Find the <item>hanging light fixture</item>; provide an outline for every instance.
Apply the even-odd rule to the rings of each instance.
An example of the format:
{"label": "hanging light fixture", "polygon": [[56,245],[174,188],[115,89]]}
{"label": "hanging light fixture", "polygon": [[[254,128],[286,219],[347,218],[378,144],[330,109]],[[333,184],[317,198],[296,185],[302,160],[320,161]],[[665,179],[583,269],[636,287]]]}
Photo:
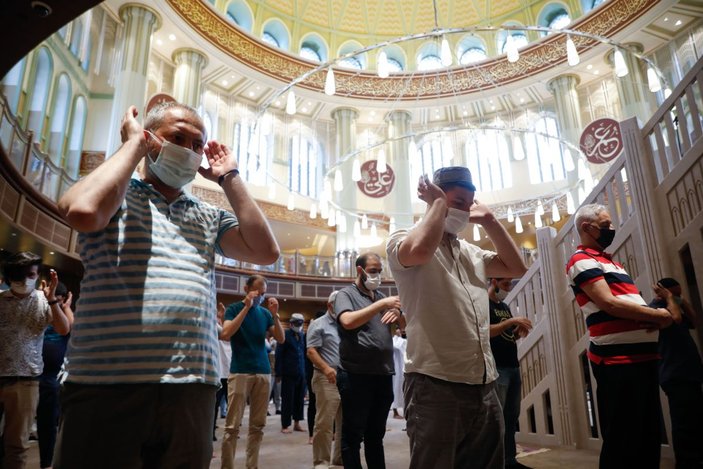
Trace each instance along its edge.
{"label": "hanging light fixture", "polygon": [[552,206],[552,220],[553,222],[557,222],[561,220],[561,218],[559,210],[556,202],[554,202]]}
{"label": "hanging light fixture", "polygon": [[480,241],[481,238],[480,235],[478,224],[474,224],[473,229],[473,240],[476,241]]}
{"label": "hanging light fixture", "polygon": [[389,75],[389,65],[387,55],[385,51],[381,50],[378,55],[377,62],[377,73],[380,78],[387,78]]}
{"label": "hanging light fixture", "polygon": [[444,67],[448,67],[452,65],[452,56],[450,46],[448,41],[446,37],[443,37],[441,41],[440,58],[441,62]]}
{"label": "hanging light fixture", "polygon": [[323,219],[328,219],[329,215],[329,207],[327,199],[321,197],[320,202],[320,217]]}
{"label": "hanging light fixture", "polygon": [[358,219],[357,218],[354,222],[353,231],[353,236],[358,239],[361,235],[361,230],[360,223]]}
{"label": "hanging light fixture", "polygon": [[586,193],[583,187],[579,187],[578,190],[578,197],[579,205],[583,204],[586,198]]}
{"label": "hanging light fixture", "polygon": [[574,200],[572,195],[571,192],[567,192],[566,196],[567,204],[567,214],[572,215],[574,214],[576,210]]}
{"label": "hanging light fixture", "polygon": [[358,157],[355,157],[353,161],[351,177],[352,180],[356,182],[361,180],[361,172],[360,168],[361,166]]}
{"label": "hanging light fixture", "polygon": [[523,227],[519,216],[516,216],[515,219],[515,230],[518,234],[523,232]]}
{"label": "hanging light fixture", "polygon": [[647,72],[648,86],[650,91],[655,93],[661,90],[661,83],[659,78],[653,67],[651,65],[647,67]]}
{"label": "hanging light fixture", "polygon": [[514,217],[513,212],[511,207],[508,207],[507,214],[507,218],[508,222],[512,222],[514,221]]}
{"label": "hanging light fixture", "polygon": [[571,37],[567,35],[566,45],[567,57],[568,64],[573,67],[580,63],[580,58],[576,47]]}
{"label": "hanging light fixture", "polygon": [[336,211],[335,209],[331,209],[329,212],[328,222],[327,223],[329,227],[332,227],[336,226]]}
{"label": "hanging light fixture", "polygon": [[342,175],[340,168],[335,170],[334,179],[334,188],[335,192],[340,192],[343,190],[343,186]]}
{"label": "hanging light fixture", "polygon": [[629,71],[622,52],[618,48],[614,52],[613,59],[615,72],[617,77],[621,78],[628,75]]}
{"label": "hanging light fixture", "polygon": [[368,219],[366,214],[364,214],[362,215],[361,224],[361,228],[365,230],[369,228],[369,226]]}
{"label": "hanging light fixture", "polygon": [[309,215],[311,219],[316,219],[317,217],[317,205],[316,203],[312,203],[310,206],[310,213]]}
{"label": "hanging light fixture", "polygon": [[376,169],[379,174],[385,173],[387,170],[386,156],[384,148],[382,146],[379,152],[377,161],[377,165]]}
{"label": "hanging light fixture", "polygon": [[516,161],[520,161],[524,160],[525,156],[522,143],[520,137],[517,135],[513,135],[513,156]]}
{"label": "hanging light fixture", "polygon": [[340,211],[338,211],[336,216],[338,220],[336,220],[338,228],[341,233],[346,233],[347,231],[347,222],[346,215],[344,214]]}
{"label": "hanging light fixture", "polygon": [[570,150],[567,146],[563,152],[563,156],[564,166],[566,171],[569,172],[574,171],[575,167],[574,161]]}
{"label": "hanging light fixture", "polygon": [[664,96],[666,100],[672,93],[672,90],[669,88],[665,88],[664,92]]}
{"label": "hanging light fixture", "polygon": [[536,210],[536,213],[541,216],[544,215],[545,211],[541,200],[539,200],[538,203]]}
{"label": "hanging light fixture", "polygon": [[294,194],[291,192],[288,197],[287,205],[287,209],[290,211],[292,211],[295,209],[295,205]]}
{"label": "hanging light fixture", "polygon": [[408,148],[408,155],[410,162],[414,161],[417,157],[418,153],[418,149],[414,139],[411,138],[410,141]]}
{"label": "hanging light fixture", "polygon": [[371,224],[370,235],[372,239],[374,239],[378,237],[376,225],[377,224],[373,223]]}
{"label": "hanging light fixture", "polygon": [[543,227],[543,224],[541,216],[540,216],[539,212],[536,211],[534,217],[534,223],[536,228],[540,228]]}
{"label": "hanging light fixture", "polygon": [[296,109],[296,99],[295,94],[292,88],[288,91],[286,107],[286,112],[288,115],[292,115],[296,114],[297,110]]}
{"label": "hanging light fixture", "polygon": [[396,222],[394,217],[390,217],[389,224],[389,233],[392,233],[396,231]]}
{"label": "hanging light fixture", "polygon": [[328,69],[326,77],[324,91],[326,95],[331,96],[335,94],[336,90],[334,73],[331,65]]}
{"label": "hanging light fixture", "polygon": [[508,62],[513,63],[519,61],[519,53],[517,45],[509,31],[506,40],[505,45],[505,49],[507,57]]}

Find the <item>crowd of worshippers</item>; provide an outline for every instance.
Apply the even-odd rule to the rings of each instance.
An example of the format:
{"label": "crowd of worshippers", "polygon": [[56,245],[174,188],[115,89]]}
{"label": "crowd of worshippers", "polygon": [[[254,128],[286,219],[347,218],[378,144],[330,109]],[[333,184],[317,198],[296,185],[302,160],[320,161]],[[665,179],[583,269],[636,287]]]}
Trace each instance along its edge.
{"label": "crowd of worshippers", "polygon": [[[25,468],[30,431],[36,414],[42,468],[210,467],[213,448],[213,426],[219,412],[225,416],[221,459],[223,468],[233,468],[242,419],[249,406],[245,466],[256,469],[272,395],[283,433],[304,431],[304,395],[309,395],[308,417],[313,467],[362,468],[362,452],[368,469],[385,468],[384,437],[389,413],[406,420],[411,468],[519,468],[514,440],[522,393],[516,341],[531,331],[529,319],[513,315],[504,300],[526,268],[516,244],[489,208],[478,201],[470,172],[466,167],[445,167],[419,179],[416,193],[427,209],[419,223],[389,234],[385,256],[399,295],[387,297],[381,290],[382,262],[377,252],[358,256],[355,280],[329,296],[326,312],[305,327],[303,314],[293,314],[284,328],[277,299],[267,293],[267,281],[262,275],[251,275],[243,285],[244,299],[227,306],[216,301],[214,253],[258,265],[273,264],[281,252],[265,216],[247,189],[231,149],[206,137],[204,124],[194,109],[174,102],[156,106],[140,124],[134,105],[125,113],[121,126],[122,145],[115,154],[63,194],[57,207],[67,223],[78,232],[78,248],[84,269],[74,315],[73,296],[38,256],[27,251],[7,256],[1,267],[6,290],[0,294],[0,403],[3,414],[3,468]],[[597,405],[602,438],[600,468],[659,466],[661,434],[659,385],[669,399],[675,457],[680,467],[702,467],[703,366],[689,331],[699,319],[674,278],[664,278],[653,286],[653,301],[648,305],[623,267],[606,251],[616,234],[605,206],[583,205],[573,217],[581,242],[565,269],[589,330],[588,356],[598,386]],[[220,185],[232,210],[213,207],[184,190],[197,174]],[[481,224],[496,250],[484,250],[456,236],[471,223]]]}

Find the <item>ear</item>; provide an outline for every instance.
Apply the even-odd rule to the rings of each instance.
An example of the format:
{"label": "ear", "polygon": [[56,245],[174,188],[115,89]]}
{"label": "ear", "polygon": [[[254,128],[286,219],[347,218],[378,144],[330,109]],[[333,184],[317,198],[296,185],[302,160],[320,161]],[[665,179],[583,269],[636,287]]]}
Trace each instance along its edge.
{"label": "ear", "polygon": [[356,268],[357,276],[362,275],[363,275],[363,270],[361,266],[356,266]]}

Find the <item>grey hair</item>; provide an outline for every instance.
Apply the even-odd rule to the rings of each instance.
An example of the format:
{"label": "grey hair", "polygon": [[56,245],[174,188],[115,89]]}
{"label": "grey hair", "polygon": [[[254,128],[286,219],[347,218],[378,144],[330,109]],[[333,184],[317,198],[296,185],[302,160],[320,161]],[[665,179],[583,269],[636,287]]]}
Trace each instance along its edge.
{"label": "grey hair", "polygon": [[186,112],[190,116],[196,119],[205,137],[205,129],[204,124],[197,111],[193,107],[173,101],[171,102],[167,102],[159,103],[150,110],[145,119],[143,125],[144,129],[154,132],[163,125],[167,112],[173,109],[180,109]]}
{"label": "grey hair", "polygon": [[609,210],[608,208],[601,204],[588,204],[580,207],[577,211],[574,216],[574,221],[576,229],[580,234],[581,230],[581,225],[585,222],[592,221],[596,220],[601,212]]}

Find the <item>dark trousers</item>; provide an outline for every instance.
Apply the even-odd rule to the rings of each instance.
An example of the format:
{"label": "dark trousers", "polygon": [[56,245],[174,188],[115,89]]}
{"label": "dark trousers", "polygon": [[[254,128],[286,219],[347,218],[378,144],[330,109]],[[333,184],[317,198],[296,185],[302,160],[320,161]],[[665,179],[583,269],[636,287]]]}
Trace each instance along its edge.
{"label": "dark trousers", "polygon": [[44,366],[43,372],[39,380],[39,400],[37,408],[37,430],[40,458],[40,467],[51,467],[58,428],[59,410],[59,398],[60,386],[57,378],[64,360],[67,344],[67,337],[62,340],[52,341],[44,341],[42,351]]}
{"label": "dark trousers", "polygon": [[473,385],[446,381],[418,373],[406,373],[404,383],[405,414],[411,454],[410,469],[503,469],[504,465],[503,443],[504,425],[500,404],[493,383],[482,385]]}
{"label": "dark trousers", "polygon": [[668,398],[671,421],[673,445],[676,463],[676,469],[703,468],[703,400],[702,383],[690,381],[671,381],[660,384]]}
{"label": "dark trousers", "polygon": [[87,385],[65,383],[61,393],[62,410],[53,468],[58,469],[76,469],[175,468],[209,469],[212,456],[212,427],[216,386],[204,384],[143,384]]}
{"label": "dark trousers", "polygon": [[597,403],[602,439],[602,445],[600,455],[600,469],[620,469],[626,467],[631,467],[640,469],[659,468],[661,445],[661,426],[658,378],[658,361],[649,361],[640,363],[616,365],[590,364],[597,382]]}
{"label": "dark trousers", "polygon": [[342,458],[345,469],[361,469],[360,448],[363,440],[364,446],[365,458],[368,469],[385,469],[385,461],[383,439],[385,434],[387,417],[393,400],[392,375],[370,375],[349,373],[340,369],[337,374],[337,384],[341,398],[342,412],[342,437],[341,446]]}
{"label": "dark trousers", "polygon": [[291,424],[291,418],[297,422],[304,420],[304,405],[305,379],[304,375],[292,376],[287,376],[283,375],[281,382],[281,422],[282,428],[288,428]]}
{"label": "dark trousers", "polygon": [[499,367],[497,370],[499,374],[496,384],[496,390],[503,411],[505,430],[504,443],[505,461],[506,465],[512,464],[516,464],[516,451],[515,432],[520,412],[521,394],[521,381],[520,368],[505,368]]}
{"label": "dark trousers", "polygon": [[308,402],[307,419],[308,423],[309,437],[312,438],[313,436],[315,419],[316,415],[316,397],[313,391],[312,386],[312,374],[306,379],[306,384],[308,395]]}
{"label": "dark trousers", "polygon": [[221,378],[221,386],[218,390],[215,397],[215,412],[213,422],[213,441],[215,441],[215,430],[217,418],[222,404],[223,398],[226,402],[228,394],[228,378]]}

